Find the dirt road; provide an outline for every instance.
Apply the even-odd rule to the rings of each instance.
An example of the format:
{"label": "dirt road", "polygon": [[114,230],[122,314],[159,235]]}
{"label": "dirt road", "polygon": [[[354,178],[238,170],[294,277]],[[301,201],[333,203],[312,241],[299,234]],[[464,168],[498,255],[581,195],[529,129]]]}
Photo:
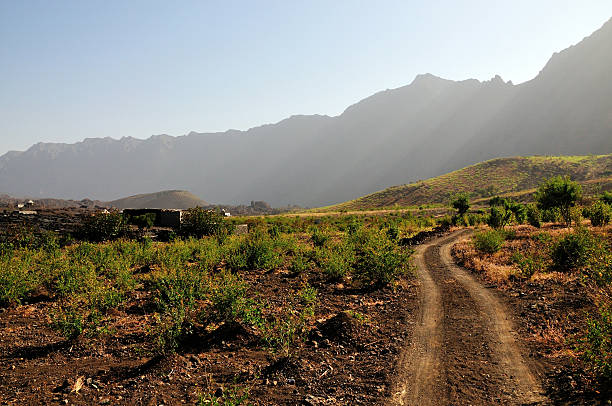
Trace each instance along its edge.
{"label": "dirt road", "polygon": [[469,235],[469,231],[463,230],[435,240],[420,246],[415,254],[415,262],[421,287],[420,310],[411,343],[400,357],[397,379],[392,391],[393,405],[483,405],[487,404],[532,405],[547,404],[537,380],[526,362],[516,338],[509,315],[505,307],[492,291],[483,286],[463,269],[455,265],[449,251],[456,241]]}

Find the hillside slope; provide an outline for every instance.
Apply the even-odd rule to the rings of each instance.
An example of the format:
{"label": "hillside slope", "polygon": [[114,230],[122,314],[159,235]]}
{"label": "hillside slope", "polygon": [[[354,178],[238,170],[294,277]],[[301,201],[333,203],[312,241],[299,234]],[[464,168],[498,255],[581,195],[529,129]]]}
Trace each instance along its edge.
{"label": "hillside slope", "polygon": [[499,194],[520,193],[534,189],[545,179],[555,175],[569,176],[574,180],[589,184],[612,177],[612,154],[597,156],[572,156],[550,157],[542,156],[505,158],[495,159],[461,169],[447,174],[410,184],[392,187],[330,208],[335,209],[356,210],[400,206],[408,206],[439,203],[447,204],[453,195],[460,192],[468,192],[474,199],[490,197]]}
{"label": "hillside slope", "polygon": [[142,194],[132,196],[112,201],[109,205],[120,209],[131,208],[137,209],[146,208],[179,209],[185,209],[198,206],[202,207],[210,204],[187,191],[177,190],[169,190],[154,193]]}
{"label": "hillside slope", "polygon": [[79,199],[85,196],[104,201],[152,190],[187,189],[216,203],[235,204],[264,199],[276,207],[294,204],[313,207],[342,202],[394,185],[437,176],[484,160],[502,156],[603,154],[612,153],[612,31],[611,19],[602,28],[572,47],[554,55],[535,79],[517,86],[498,77],[482,82],[472,79],[460,81],[447,80],[428,74],[417,76],[410,85],[377,93],[349,107],[339,116],[294,116],[275,124],[239,131],[209,134],[192,133],[179,137],[162,135],[143,140],[128,137],[117,140],[110,138],[87,139],[77,144],[37,144],[24,152],[10,152],[0,158],[0,192],[16,196],[50,196]]}

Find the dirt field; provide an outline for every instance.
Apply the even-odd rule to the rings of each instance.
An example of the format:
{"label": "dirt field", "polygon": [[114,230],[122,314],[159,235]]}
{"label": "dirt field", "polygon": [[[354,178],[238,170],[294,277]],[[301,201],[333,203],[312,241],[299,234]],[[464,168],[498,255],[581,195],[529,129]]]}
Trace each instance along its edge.
{"label": "dirt field", "polygon": [[[55,404],[94,404],[155,405],[194,404],[200,394],[249,389],[251,403],[261,405],[292,404],[384,404],[394,373],[392,366],[410,334],[416,310],[416,286],[407,279],[395,288],[372,291],[352,291],[340,285],[331,285],[315,278],[308,281],[319,288],[319,303],[309,339],[293,350],[290,357],[274,356],[257,345],[257,337],[239,326],[231,326],[211,334],[203,332],[196,334],[187,349],[167,359],[147,357],[146,325],[148,314],[141,301],[135,300],[123,310],[115,311],[113,318],[119,334],[104,339],[83,337],[74,343],[66,341],[49,328],[48,316],[53,307],[43,293],[29,304],[0,310],[0,404],[22,405]],[[246,274],[245,279],[255,283],[268,298],[279,300],[305,281],[280,272],[265,273],[252,271]]]}
{"label": "dirt field", "polygon": [[392,288],[359,290],[325,280],[320,273],[303,273],[295,277],[285,270],[243,272],[244,280],[277,305],[306,283],[318,289],[318,303],[308,336],[287,354],[273,353],[261,347],[256,333],[240,325],[228,325],[213,331],[195,331],[177,353],[166,357],[151,356],[148,326],[151,317],[144,294],[136,293],[125,306],[111,312],[114,334],[101,337],[80,336],[76,341],[65,340],[50,328],[50,316],[56,305],[44,290],[36,293],[25,304],[0,309],[0,404],[121,404],[164,405],[205,403],[206,398],[237,398],[248,391],[250,405],[354,405],[358,404],[439,405],[459,404],[486,405],[494,403],[511,405],[562,404],[604,404],[610,394],[596,390],[570,350],[568,331],[576,331],[593,305],[578,282],[541,279],[504,284],[494,283],[484,274],[456,266],[456,261],[465,261],[471,230],[462,229],[447,235],[435,234],[418,247],[413,259],[418,278],[405,278]]}

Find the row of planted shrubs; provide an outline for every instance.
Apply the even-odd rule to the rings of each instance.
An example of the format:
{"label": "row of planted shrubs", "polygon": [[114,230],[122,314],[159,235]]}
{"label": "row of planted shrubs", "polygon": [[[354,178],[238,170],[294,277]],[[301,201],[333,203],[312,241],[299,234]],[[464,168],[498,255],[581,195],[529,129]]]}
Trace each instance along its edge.
{"label": "row of planted shrubs", "polygon": [[277,227],[261,227],[244,236],[215,236],[199,239],[178,240],[168,243],[155,243],[147,239],[141,241],[121,240],[103,243],[81,242],[64,247],[50,234],[43,244],[3,245],[0,256],[0,305],[19,303],[34,295],[45,294],[56,303],[51,315],[53,327],[71,340],[83,334],[91,335],[112,333],[108,310],[124,306],[137,290],[149,292],[149,306],[154,312],[154,323],[150,332],[158,353],[172,351],[195,328],[207,328],[223,323],[237,322],[249,325],[258,330],[266,347],[285,350],[303,334],[306,321],[313,314],[317,291],[307,285],[293,298],[288,298],[281,313],[270,311],[267,301],[259,297],[241,278],[241,270],[286,268],[295,274],[309,270],[322,273],[325,279],[342,280],[362,286],[380,286],[390,283],[407,270],[409,253],[398,245],[397,232],[355,224],[348,232],[340,233],[315,228],[305,237],[281,233]]}

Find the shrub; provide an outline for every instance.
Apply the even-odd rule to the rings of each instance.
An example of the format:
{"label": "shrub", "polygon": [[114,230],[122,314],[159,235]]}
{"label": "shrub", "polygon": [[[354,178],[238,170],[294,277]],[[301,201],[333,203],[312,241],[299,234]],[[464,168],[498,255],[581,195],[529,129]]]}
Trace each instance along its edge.
{"label": "shrub", "polygon": [[485,223],[485,217],[483,214],[479,213],[471,213],[467,215],[467,225],[470,226],[476,226]]}
{"label": "shrub", "polygon": [[351,271],[355,258],[354,252],[351,246],[345,243],[339,243],[327,248],[317,250],[317,260],[321,268],[328,279],[334,281],[342,279],[345,275]]}
{"label": "shrub", "polygon": [[126,236],[128,229],[127,224],[124,217],[119,212],[99,212],[87,217],[85,217],[80,228],[79,233],[82,238],[89,241],[99,242],[111,240]]}
{"label": "shrub", "polygon": [[548,208],[550,209],[545,209],[541,210],[542,216],[542,221],[545,222],[556,223],[561,221],[562,219],[561,215],[558,209],[559,208]]}
{"label": "shrub", "polygon": [[176,306],[169,309],[161,314],[155,314],[155,324],[151,331],[153,339],[155,353],[159,355],[166,355],[172,353],[177,349],[182,338],[191,332],[191,324],[187,318],[187,311],[184,307]]}
{"label": "shrub", "polygon": [[200,207],[191,208],[184,212],[181,224],[181,233],[186,236],[192,236],[197,238],[201,238],[204,236],[210,236],[219,234],[227,231],[226,229],[231,226],[225,222],[224,216],[220,213],[213,210],[207,210]]}
{"label": "shrub", "polygon": [[510,206],[510,210],[511,210],[517,223],[520,224],[524,224],[527,219],[527,207],[524,205],[519,203],[513,202]]}
{"label": "shrub", "polygon": [[291,298],[291,303],[287,306],[279,313],[273,314],[258,326],[262,333],[262,338],[265,344],[274,351],[282,351],[286,357],[291,356],[291,349],[296,342],[304,339],[307,332],[307,322],[314,316],[314,312],[317,302],[317,290],[307,284],[299,291],[297,296]]}
{"label": "shrub", "polygon": [[535,196],[539,208],[545,210],[554,208],[558,209],[568,228],[571,224],[571,208],[575,206],[582,196],[582,187],[576,182],[572,181],[567,177],[558,176],[549,179],[539,186]]}
{"label": "shrub", "polygon": [[35,273],[30,269],[33,265],[33,258],[29,255],[20,255],[4,254],[0,259],[0,306],[4,306],[10,304],[20,304],[38,284],[38,279]]}
{"label": "shrub", "polygon": [[578,346],[581,351],[581,357],[586,363],[592,372],[603,382],[608,382],[612,381],[612,310],[608,307],[602,306],[599,310],[597,315],[588,319],[586,333],[579,342]]}
{"label": "shrub", "polygon": [[603,226],[609,224],[612,218],[612,208],[608,204],[598,201],[590,207],[587,213],[587,217],[591,220],[591,224],[596,227]]}
{"label": "shrub", "polygon": [[309,260],[301,253],[299,253],[295,256],[294,256],[289,267],[290,272],[295,275],[302,273],[309,269]]}
{"label": "shrub", "polygon": [[441,227],[446,229],[451,227],[454,224],[452,216],[446,215],[444,216],[438,220],[438,223]]}
{"label": "shrub", "polygon": [[239,277],[229,272],[222,272],[211,281],[210,295],[211,307],[209,316],[210,320],[217,322],[232,322],[242,318],[245,314],[250,303],[245,296],[247,288],[247,284]]}
{"label": "shrub", "polygon": [[532,238],[535,241],[545,244],[550,243],[552,240],[552,236],[548,233],[544,232],[540,232],[538,233],[533,235]]}
{"label": "shrub", "polygon": [[203,298],[206,292],[208,280],[208,274],[200,271],[196,266],[181,266],[176,268],[165,269],[153,276],[148,283],[150,289],[152,290],[155,303],[159,311],[165,312],[175,307],[188,308],[193,308],[197,299]]}
{"label": "shrub", "polygon": [[147,213],[141,215],[133,216],[129,217],[129,223],[137,226],[142,229],[145,228],[151,228],[155,224],[156,218],[156,213]]}
{"label": "shrub", "polygon": [[592,248],[595,242],[592,234],[587,229],[582,229],[577,232],[569,234],[554,244],[551,255],[555,267],[561,271],[570,271],[577,270],[588,265]]}
{"label": "shrub", "polygon": [[544,257],[540,255],[524,255],[518,251],[515,251],[511,258],[512,262],[516,264],[519,270],[519,276],[522,278],[530,278],[534,274],[538,272],[542,272],[547,269],[546,262]]}
{"label": "shrub", "polygon": [[311,235],[311,242],[312,240],[314,246],[317,247],[322,247],[326,244],[329,239],[329,235],[321,231],[317,228],[315,227],[312,232]]}
{"label": "shrub", "polygon": [[480,251],[485,253],[492,254],[498,251],[502,246],[505,240],[505,236],[502,232],[495,230],[490,230],[482,232],[478,232],[474,234],[473,241],[475,248]]}
{"label": "shrub", "polygon": [[400,232],[398,227],[396,223],[392,223],[387,230],[387,236],[393,241],[397,241],[400,235]]}
{"label": "shrub", "polygon": [[52,322],[52,328],[58,332],[67,339],[73,340],[80,336],[84,329],[84,321],[82,316],[74,310],[67,311],[62,309],[51,316]]}
{"label": "shrub", "polygon": [[530,225],[534,227],[539,228],[541,227],[542,218],[542,214],[538,208],[535,204],[529,204],[531,205],[527,205],[526,210],[527,221]]}
{"label": "shrub", "polygon": [[197,406],[231,406],[250,405],[249,400],[249,392],[248,388],[230,388],[222,391],[220,395],[215,394],[199,395],[198,398]]}
{"label": "shrub", "polygon": [[379,230],[362,230],[354,237],[355,257],[355,261],[353,272],[356,279],[367,284],[373,284],[377,286],[383,286],[392,282],[402,275],[406,274],[410,253],[401,249],[395,242],[391,241],[385,233]]}
{"label": "shrub", "polygon": [[612,192],[608,191],[606,191],[601,194],[600,199],[602,202],[611,206],[612,206]]}
{"label": "shrub", "polygon": [[499,229],[503,228],[506,224],[508,220],[507,214],[501,207],[497,206],[492,206],[490,210],[490,214],[487,223],[490,227],[495,229]]}
{"label": "shrub", "polygon": [[452,207],[457,210],[457,214],[460,218],[468,211],[470,207],[469,198],[468,194],[464,193],[460,193],[455,195],[451,202]]}
{"label": "shrub", "polygon": [[230,269],[236,270],[245,269],[259,269],[270,270],[279,267],[283,262],[283,254],[278,246],[280,241],[271,239],[267,233],[258,230],[239,241],[234,246],[230,247],[227,256],[227,263]]}

